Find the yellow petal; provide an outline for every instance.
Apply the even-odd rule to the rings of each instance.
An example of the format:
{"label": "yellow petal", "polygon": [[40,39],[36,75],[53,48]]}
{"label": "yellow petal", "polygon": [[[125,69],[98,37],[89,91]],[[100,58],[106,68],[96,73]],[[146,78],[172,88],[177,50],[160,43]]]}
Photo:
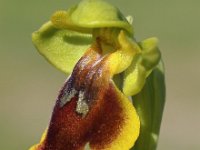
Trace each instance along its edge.
{"label": "yellow petal", "polygon": [[136,56],[129,67],[125,72],[123,88],[123,93],[124,91],[125,95],[130,96],[134,95],[140,92],[143,87],[145,83],[146,79],[152,71],[156,66],[160,60],[161,56],[160,52],[157,46],[157,42],[158,42],[157,38],[149,38],[139,43],[139,45],[141,48],[141,53]]}
{"label": "yellow petal", "polygon": [[141,51],[139,47],[134,41],[129,39],[123,30],[121,30],[118,36],[118,40],[119,46],[117,50],[113,53],[108,56],[108,67],[110,68],[111,74],[112,75],[117,74],[124,71],[125,70],[129,67],[133,59],[136,54],[140,53],[140,51]]}

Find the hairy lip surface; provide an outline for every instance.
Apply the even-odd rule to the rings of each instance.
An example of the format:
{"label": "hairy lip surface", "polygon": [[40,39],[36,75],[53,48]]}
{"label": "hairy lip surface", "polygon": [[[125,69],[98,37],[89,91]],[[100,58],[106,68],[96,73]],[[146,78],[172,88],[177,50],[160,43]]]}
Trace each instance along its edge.
{"label": "hairy lip surface", "polygon": [[139,134],[139,119],[132,105],[129,101],[117,88],[112,80],[112,76],[110,70],[109,54],[103,56],[102,54],[101,47],[97,39],[96,43],[91,46],[76,64],[72,73],[65,83],[58,96],[52,115],[48,129],[44,136],[42,141],[31,150],[82,150],[89,142],[89,147],[92,149],[105,149],[113,150],[122,146],[125,150],[131,148]]}
{"label": "hairy lip surface", "polygon": [[[90,53],[86,53],[86,55],[81,58],[75,67],[72,74],[65,84],[61,91],[55,106],[45,142],[44,143],[44,149],[57,149],[62,150],[79,149],[84,146],[90,140],[90,146],[98,148],[98,144],[101,147],[111,142],[113,138],[117,135],[120,130],[120,126],[123,122],[123,118],[121,113],[121,109],[120,105],[116,99],[119,99],[115,92],[115,88],[111,80],[110,81],[109,70],[105,70],[105,64],[106,58],[102,59],[99,53],[95,51],[91,47]],[[86,114],[82,114],[76,111],[77,103],[81,90],[84,94],[82,98],[88,104],[89,110]],[[66,93],[70,93],[73,89],[77,92],[71,92],[70,100],[65,101],[65,99],[62,99]],[[97,47],[94,49],[98,49]]]}

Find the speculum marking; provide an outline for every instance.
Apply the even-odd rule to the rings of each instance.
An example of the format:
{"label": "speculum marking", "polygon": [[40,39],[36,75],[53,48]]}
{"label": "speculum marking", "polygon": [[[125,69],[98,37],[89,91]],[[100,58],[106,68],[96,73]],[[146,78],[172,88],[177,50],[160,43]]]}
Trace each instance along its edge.
{"label": "speculum marking", "polygon": [[79,92],[73,88],[70,90],[64,91],[64,93],[60,99],[60,107],[63,107],[68,101],[69,103],[74,96],[75,98],[75,95]]}
{"label": "speculum marking", "polygon": [[89,107],[87,103],[85,98],[84,97],[84,91],[79,91],[78,101],[77,102],[76,111],[78,114],[82,114],[82,117],[85,117],[87,114],[89,110]]}

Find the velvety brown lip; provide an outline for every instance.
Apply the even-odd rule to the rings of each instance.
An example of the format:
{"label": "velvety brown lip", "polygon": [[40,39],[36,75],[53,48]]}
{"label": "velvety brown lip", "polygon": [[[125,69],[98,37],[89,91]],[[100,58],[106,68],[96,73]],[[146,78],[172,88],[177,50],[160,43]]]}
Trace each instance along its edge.
{"label": "velvety brown lip", "polygon": [[[83,148],[87,142],[90,142],[91,147],[96,147],[97,149],[100,143],[101,147],[102,147],[111,141],[120,131],[119,127],[123,122],[123,118],[121,113],[121,109],[115,89],[109,75],[109,70],[105,69],[106,62],[106,58],[102,58],[98,52],[91,49],[90,53],[86,53],[80,60],[75,67],[73,73],[67,81],[60,92],[58,99],[54,108],[52,116],[46,138],[44,142],[44,150],[78,150]],[[81,91],[85,93],[84,98],[86,102],[89,107],[88,113],[84,116],[76,111],[77,106],[77,102]],[[60,105],[62,97],[68,92],[74,90],[72,89],[76,89],[69,101],[64,104]],[[83,66],[83,62],[85,63]]]}
{"label": "velvety brown lip", "polygon": [[90,146],[99,149],[112,142],[112,139],[116,137],[120,133],[120,128],[123,124],[123,116],[119,102],[116,99],[118,98],[115,92],[114,85],[110,83],[109,87],[105,94],[100,95],[97,103],[91,109],[87,116],[83,118],[74,111],[76,106],[77,97],[75,97],[63,107],[61,108],[57,105],[55,106],[52,117],[48,132],[46,139],[44,143],[44,150],[48,150],[52,149],[57,150],[77,150],[82,149],[87,142],[90,142]]}

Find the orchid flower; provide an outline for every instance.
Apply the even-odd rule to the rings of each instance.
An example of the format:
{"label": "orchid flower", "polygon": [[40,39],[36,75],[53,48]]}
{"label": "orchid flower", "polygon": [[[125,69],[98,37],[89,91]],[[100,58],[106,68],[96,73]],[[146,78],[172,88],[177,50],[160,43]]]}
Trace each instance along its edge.
{"label": "orchid flower", "polygon": [[50,21],[44,24],[38,31],[34,32],[32,36],[33,42],[40,54],[44,56],[47,60],[57,68],[69,76],[60,91],[54,107],[49,125],[43,134],[40,142],[29,149],[32,150],[83,150],[87,149],[96,150],[127,150],[131,149],[138,150],[155,150],[156,148],[161,121],[164,104],[165,91],[163,65],[161,59],[161,54],[157,46],[158,38],[150,38],[140,42],[137,42],[134,37],[134,31],[132,25],[131,17],[125,18],[121,12],[114,6],[102,0],[82,0],[79,4],[66,10],[58,11],[53,14]]}

